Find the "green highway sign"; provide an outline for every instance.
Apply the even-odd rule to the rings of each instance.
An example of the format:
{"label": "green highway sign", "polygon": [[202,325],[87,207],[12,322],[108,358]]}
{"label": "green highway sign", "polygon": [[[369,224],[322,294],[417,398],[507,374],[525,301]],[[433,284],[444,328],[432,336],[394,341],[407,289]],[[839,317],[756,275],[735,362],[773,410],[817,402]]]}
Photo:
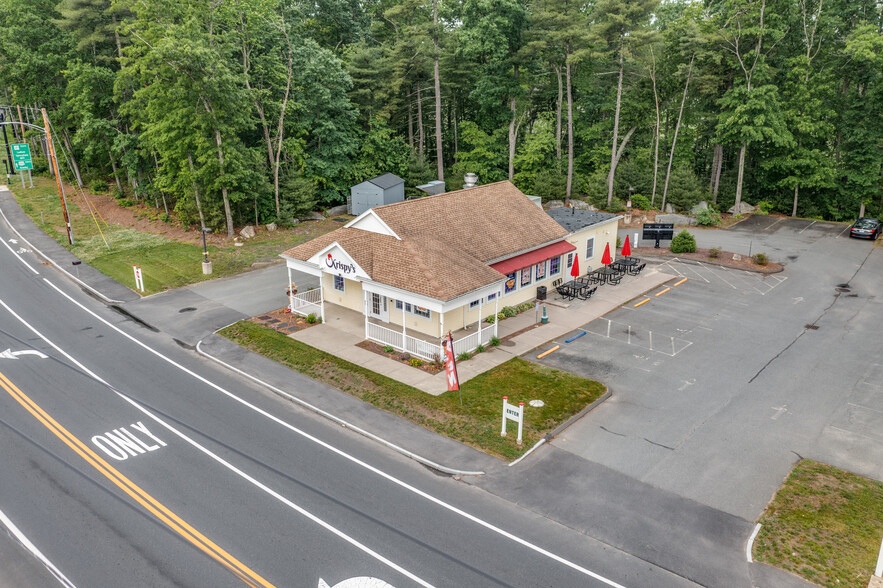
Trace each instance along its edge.
{"label": "green highway sign", "polygon": [[34,169],[28,144],[10,144],[15,171],[33,170]]}

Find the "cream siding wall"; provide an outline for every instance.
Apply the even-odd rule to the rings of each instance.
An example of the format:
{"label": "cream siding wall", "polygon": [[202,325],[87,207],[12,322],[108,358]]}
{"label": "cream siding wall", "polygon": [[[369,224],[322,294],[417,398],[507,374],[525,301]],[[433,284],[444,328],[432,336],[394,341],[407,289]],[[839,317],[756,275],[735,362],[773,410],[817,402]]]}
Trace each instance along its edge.
{"label": "cream siding wall", "polygon": [[[412,312],[404,311],[405,327],[409,334],[415,331],[433,337],[439,337],[440,327],[440,316],[438,312],[432,311],[429,318],[417,315]],[[403,310],[395,308],[395,301],[390,298],[390,305],[389,316],[390,328],[402,326]]]}
{"label": "cream siding wall", "polygon": [[325,301],[342,306],[360,313],[364,311],[362,284],[358,281],[344,279],[344,293],[334,289],[334,275],[323,272],[322,279],[323,294]]}
{"label": "cream siding wall", "polygon": [[[568,236],[566,240],[577,248],[575,252],[578,256],[580,275],[585,275],[591,270],[596,270],[602,266],[601,260],[605,249],[605,245],[609,244],[612,262],[616,260],[617,253],[616,246],[618,219],[613,219],[603,224],[592,226]],[[587,242],[594,237],[593,257],[586,259]],[[566,281],[570,279],[570,268],[565,267]]]}

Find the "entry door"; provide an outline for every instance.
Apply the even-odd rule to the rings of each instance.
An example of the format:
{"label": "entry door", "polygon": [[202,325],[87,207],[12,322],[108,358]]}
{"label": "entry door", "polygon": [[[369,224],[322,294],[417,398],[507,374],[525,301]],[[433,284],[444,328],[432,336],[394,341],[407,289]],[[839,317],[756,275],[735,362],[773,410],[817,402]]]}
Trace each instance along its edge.
{"label": "entry door", "polygon": [[370,316],[381,320],[384,322],[388,322],[388,301],[387,297],[371,292],[373,293],[369,293],[368,310]]}

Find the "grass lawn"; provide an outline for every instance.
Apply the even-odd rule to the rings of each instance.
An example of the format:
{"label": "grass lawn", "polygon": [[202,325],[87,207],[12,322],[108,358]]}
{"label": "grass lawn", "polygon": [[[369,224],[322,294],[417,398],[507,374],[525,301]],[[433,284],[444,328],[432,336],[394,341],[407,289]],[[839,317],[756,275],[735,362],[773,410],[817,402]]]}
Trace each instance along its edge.
{"label": "grass lawn", "polygon": [[[549,432],[605,393],[605,387],[600,383],[515,358],[461,385],[462,407],[457,392],[447,392],[439,396],[434,396],[301,343],[271,329],[248,321],[242,321],[222,330],[220,334],[249,349],[366,401],[382,409],[410,420],[429,429],[507,460],[516,459]],[[500,435],[502,403],[503,394],[515,403],[541,398],[546,405],[540,408],[526,406],[522,447],[516,445],[516,429],[511,428],[507,438]]]}
{"label": "grass lawn", "polygon": [[[157,234],[145,233],[117,225],[104,224],[103,219],[94,219],[88,210],[82,210],[68,197],[68,206],[75,244],[69,244],[55,182],[51,178],[34,176],[34,188],[23,189],[10,181],[10,187],[22,208],[40,228],[85,262],[126,286],[134,288],[133,264],[142,267],[146,295],[206,280],[236,274],[250,269],[255,262],[277,260],[278,253],[308,239],[314,235],[299,235],[283,229],[272,233],[262,231],[238,248],[231,243],[222,247],[208,245],[209,257],[213,265],[213,274],[209,276],[202,275],[203,250],[201,245],[178,242]],[[142,203],[132,208],[142,218],[161,219],[161,211]],[[70,194],[74,188],[67,187],[65,193]]]}
{"label": "grass lawn", "polygon": [[883,535],[883,484],[830,466],[809,460],[802,460],[795,467],[759,521],[763,526],[753,546],[754,559],[785,569],[823,586],[865,588],[874,571]]}

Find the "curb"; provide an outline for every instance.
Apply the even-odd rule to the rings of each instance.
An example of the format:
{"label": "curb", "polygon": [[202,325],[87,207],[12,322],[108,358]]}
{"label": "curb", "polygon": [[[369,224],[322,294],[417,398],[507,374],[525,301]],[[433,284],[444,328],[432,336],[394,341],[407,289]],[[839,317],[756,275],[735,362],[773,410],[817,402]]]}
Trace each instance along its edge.
{"label": "curb", "polygon": [[690,258],[683,258],[673,254],[654,254],[644,254],[643,259],[655,258],[659,259],[676,260],[682,263],[697,265],[713,265],[725,268],[769,275],[783,272],[785,268],[781,265],[779,269],[768,270],[748,268],[711,260],[698,260]]}
{"label": "curb", "polygon": [[196,345],[195,349],[198,354],[228,369],[257,383],[285,399],[293,402],[307,409],[344,427],[354,431],[430,468],[452,476],[462,476],[466,475],[473,476],[484,475],[485,471],[477,471],[461,470],[444,466],[405,449],[387,440],[342,419],[262,380],[201,350],[202,339]]}

